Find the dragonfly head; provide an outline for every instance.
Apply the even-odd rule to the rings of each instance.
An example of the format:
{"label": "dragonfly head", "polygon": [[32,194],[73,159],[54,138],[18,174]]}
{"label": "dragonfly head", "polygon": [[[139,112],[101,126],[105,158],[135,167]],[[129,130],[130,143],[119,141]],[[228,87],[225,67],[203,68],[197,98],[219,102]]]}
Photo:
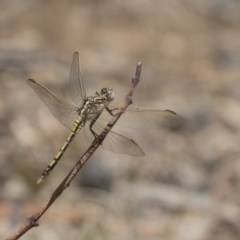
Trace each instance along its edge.
{"label": "dragonfly head", "polygon": [[115,97],[115,93],[114,89],[110,88],[102,88],[101,91],[101,95],[107,97],[105,98],[109,101],[113,101]]}

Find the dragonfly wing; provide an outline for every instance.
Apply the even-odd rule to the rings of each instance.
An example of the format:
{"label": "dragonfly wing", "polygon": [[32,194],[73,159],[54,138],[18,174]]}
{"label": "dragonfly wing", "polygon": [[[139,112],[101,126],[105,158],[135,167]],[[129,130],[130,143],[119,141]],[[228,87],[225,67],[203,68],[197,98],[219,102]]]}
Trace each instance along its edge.
{"label": "dragonfly wing", "polygon": [[[103,148],[118,154],[124,154],[134,156],[141,156],[145,155],[143,151],[134,140],[130,139],[115,132],[111,131],[110,131],[107,136],[104,140],[101,146]],[[90,122],[88,121],[85,125],[84,130],[84,134],[86,139],[91,142],[94,140],[94,137],[90,130],[89,126]],[[102,131],[103,131],[104,127],[104,126],[97,122],[93,125],[93,129],[99,136]]]}
{"label": "dragonfly wing", "polygon": [[73,59],[71,67],[69,79],[69,83],[70,95],[74,103],[79,107],[86,98],[86,93],[81,74],[79,64],[79,56],[78,52],[74,52],[73,57]]}
{"label": "dragonfly wing", "polygon": [[[183,120],[182,120],[181,116],[170,110],[164,110],[152,109],[144,108],[133,106],[129,106],[118,120],[117,125],[123,127],[135,129],[153,129],[161,127],[166,127],[168,128],[175,127],[181,124]],[[111,118],[112,117],[105,109],[101,115],[101,120],[108,122]],[[115,103],[111,103],[109,107],[110,109],[114,109],[119,108],[120,104]]]}
{"label": "dragonfly wing", "polygon": [[79,109],[74,106],[67,103],[60,99],[43,86],[34,80],[30,78],[27,82],[34,90],[42,100],[52,113],[60,122],[71,130],[74,122],[77,119],[78,115],[78,110]]}

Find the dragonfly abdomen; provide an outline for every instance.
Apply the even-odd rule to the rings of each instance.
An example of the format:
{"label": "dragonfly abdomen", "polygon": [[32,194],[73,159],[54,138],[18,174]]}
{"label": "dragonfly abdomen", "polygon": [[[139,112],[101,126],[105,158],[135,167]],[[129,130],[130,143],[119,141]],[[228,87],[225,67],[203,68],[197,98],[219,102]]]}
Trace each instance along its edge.
{"label": "dragonfly abdomen", "polygon": [[41,176],[39,178],[37,182],[38,184],[42,182],[42,180],[43,180],[47,177],[57,164],[63,155],[64,153],[67,149],[69,145],[74,138],[78,132],[84,125],[84,120],[83,122],[81,118],[78,118],[75,122],[72,130],[65,142],[57,154],[51,162],[43,172]]}

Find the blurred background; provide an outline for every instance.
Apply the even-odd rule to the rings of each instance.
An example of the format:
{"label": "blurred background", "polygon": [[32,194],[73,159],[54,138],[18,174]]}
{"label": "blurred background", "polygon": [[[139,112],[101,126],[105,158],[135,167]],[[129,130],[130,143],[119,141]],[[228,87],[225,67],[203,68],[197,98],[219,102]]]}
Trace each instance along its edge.
{"label": "blurred background", "polygon": [[27,216],[39,209],[70,170],[89,145],[80,132],[54,171],[41,185],[36,185],[36,180],[58,151],[69,134],[69,130],[59,123],[26,82],[29,77],[40,82],[63,99],[70,102],[68,80],[73,51],[79,51],[81,68],[88,96],[106,86],[113,87],[117,93],[116,101],[122,101],[130,85],[131,79],[134,75],[137,62],[143,62],[142,79],[134,94],[134,105],[139,106],[173,110],[183,117],[184,122],[180,128],[139,131],[118,128],[119,132],[135,140],[145,152],[145,157],[134,157],[119,155],[100,149],[88,161],[71,185],[40,220],[40,227],[33,229],[24,235],[21,239],[35,239],[130,240],[167,240],[205,240],[240,239],[240,209],[240,44],[240,2],[232,0],[199,1],[195,0],[126,1],[114,0],[71,1],[1,0],[0,5],[0,238],[5,238],[26,221]]}

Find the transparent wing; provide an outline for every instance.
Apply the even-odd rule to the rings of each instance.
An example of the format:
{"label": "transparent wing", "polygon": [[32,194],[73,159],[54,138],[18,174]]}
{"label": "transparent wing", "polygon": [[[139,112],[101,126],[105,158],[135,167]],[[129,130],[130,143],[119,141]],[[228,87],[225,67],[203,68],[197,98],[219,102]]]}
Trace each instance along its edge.
{"label": "transparent wing", "polygon": [[86,97],[86,93],[81,74],[79,64],[79,56],[78,52],[74,52],[73,57],[73,59],[71,67],[69,79],[69,83],[70,95],[74,103],[79,107],[85,99]]}
{"label": "transparent wing", "polygon": [[[182,120],[181,116],[170,110],[164,110],[152,109],[144,108],[133,106],[129,106],[118,120],[117,125],[123,127],[135,129],[151,129],[163,127],[172,128],[170,127],[175,127],[181,124],[183,120]],[[104,110],[100,117],[100,119],[107,122],[111,119],[111,115],[105,110]],[[120,104],[116,103],[110,103],[109,109],[114,109],[119,108]]]}
{"label": "transparent wing", "polygon": [[74,106],[67,103],[60,99],[43,86],[34,80],[32,79],[28,79],[27,82],[34,90],[42,100],[52,113],[60,122],[71,130],[74,122],[77,119],[78,115],[78,110],[79,109]]}
{"label": "transparent wing", "polygon": [[[115,132],[111,131],[104,140],[101,146],[103,148],[118,154],[124,154],[134,156],[141,156],[145,155],[143,151],[138,145],[136,142]],[[85,125],[84,130],[84,134],[86,139],[90,142],[94,141],[94,137],[89,128],[89,126],[90,122],[88,121]],[[97,122],[93,125],[93,129],[98,135],[103,131],[104,127],[104,126]]]}

